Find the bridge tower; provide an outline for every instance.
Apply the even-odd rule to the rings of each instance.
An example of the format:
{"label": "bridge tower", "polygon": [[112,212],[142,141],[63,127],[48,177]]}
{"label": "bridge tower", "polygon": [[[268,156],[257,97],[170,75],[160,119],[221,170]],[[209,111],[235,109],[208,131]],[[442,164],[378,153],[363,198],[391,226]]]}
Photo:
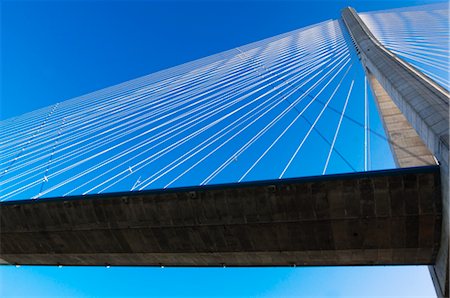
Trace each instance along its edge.
{"label": "bridge tower", "polygon": [[[403,142],[403,148],[410,148],[415,151],[416,160],[405,160],[400,149],[392,148],[399,166],[405,167],[423,162],[430,158],[429,150],[436,157],[440,165],[442,198],[442,224],[440,246],[436,259],[436,264],[429,267],[430,271],[438,296],[449,297],[449,275],[448,271],[449,261],[449,146],[449,95],[447,91],[406,62],[394,55],[379,42],[353,8],[347,8],[342,11],[342,18],[354,42],[372,87],[386,129],[391,138],[395,135],[398,142]],[[411,136],[411,125],[422,141],[417,140],[415,135]],[[398,125],[391,125],[393,120]],[[407,120],[402,122],[404,116]],[[411,146],[412,142],[417,146]]]}

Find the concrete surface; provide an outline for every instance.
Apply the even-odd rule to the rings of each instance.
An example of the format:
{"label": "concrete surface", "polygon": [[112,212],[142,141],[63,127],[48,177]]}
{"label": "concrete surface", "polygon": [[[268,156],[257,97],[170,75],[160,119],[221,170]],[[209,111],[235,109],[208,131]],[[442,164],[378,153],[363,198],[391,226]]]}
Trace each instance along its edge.
{"label": "concrete surface", "polygon": [[381,85],[375,77],[369,72],[367,75],[374,97],[380,115],[386,132],[396,165],[403,168],[408,167],[432,165],[437,165],[433,155],[428,149],[418,135]]}
{"label": "concrete surface", "polygon": [[56,265],[141,265],[160,266],[263,266],[433,264],[438,250],[441,224],[439,167],[432,166],[406,169],[259,182],[255,184],[247,183],[157,191],[135,192],[124,194],[96,195],[48,200],[44,199],[1,203],[0,258],[11,264]]}
{"label": "concrete surface", "polygon": [[449,106],[450,96],[446,90],[416,69],[386,49],[374,36],[352,8],[345,8],[342,13],[342,17],[359,53],[361,61],[367,72],[374,76],[415,130],[432,154],[436,157],[440,164],[442,183],[442,198],[443,214],[441,244],[435,264],[429,268],[432,276],[438,296],[449,297],[449,265],[448,261],[449,247],[449,190],[448,186],[449,174]]}

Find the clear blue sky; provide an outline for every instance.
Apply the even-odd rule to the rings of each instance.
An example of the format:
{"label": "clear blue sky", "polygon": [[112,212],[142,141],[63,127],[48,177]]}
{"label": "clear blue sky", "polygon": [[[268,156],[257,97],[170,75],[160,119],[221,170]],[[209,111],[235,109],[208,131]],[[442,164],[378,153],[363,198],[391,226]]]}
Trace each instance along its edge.
{"label": "clear blue sky", "polygon": [[[1,120],[102,88],[192,60],[328,19],[338,18],[342,8],[351,5],[358,11],[366,11],[429,3],[429,1],[274,1],[212,1],[208,2],[174,1],[3,1],[1,9]],[[269,297],[292,296],[409,296],[434,296],[434,290],[426,267],[269,268],[261,269],[130,268],[8,267],[2,266],[0,270],[0,296],[113,296],[256,296]]]}
{"label": "clear blue sky", "polygon": [[2,1],[1,29],[2,81],[0,119],[5,119],[131,79],[202,57],[326,20],[339,18],[341,8],[352,5],[358,12],[421,4],[433,2],[432,0],[412,1],[407,0],[349,1],[342,0],[326,1],[277,1],[273,0],[259,1],[174,1],[34,1]]}

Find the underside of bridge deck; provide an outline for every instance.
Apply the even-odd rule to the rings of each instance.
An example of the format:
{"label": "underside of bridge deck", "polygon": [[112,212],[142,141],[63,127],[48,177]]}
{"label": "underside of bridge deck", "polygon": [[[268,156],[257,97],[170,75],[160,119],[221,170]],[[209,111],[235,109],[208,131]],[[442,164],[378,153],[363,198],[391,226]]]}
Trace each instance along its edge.
{"label": "underside of bridge deck", "polygon": [[154,191],[8,202],[1,205],[1,261],[5,264],[68,265],[224,266],[384,265],[391,264],[433,264],[439,247],[441,223],[441,203],[439,166],[429,166],[383,171],[246,183]]}

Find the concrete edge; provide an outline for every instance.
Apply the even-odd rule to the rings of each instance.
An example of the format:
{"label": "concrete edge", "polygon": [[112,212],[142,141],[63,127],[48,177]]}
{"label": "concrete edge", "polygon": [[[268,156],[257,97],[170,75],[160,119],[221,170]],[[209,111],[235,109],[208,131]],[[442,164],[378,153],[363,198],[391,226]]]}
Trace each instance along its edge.
{"label": "concrete edge", "polygon": [[55,201],[67,201],[121,197],[126,197],[139,195],[158,194],[162,194],[182,192],[192,192],[208,190],[230,189],[260,186],[276,186],[288,183],[295,183],[316,182],[369,177],[384,176],[391,176],[412,173],[431,173],[440,172],[440,165],[430,165],[428,166],[423,166],[403,168],[386,169],[362,172],[357,172],[337,174],[312,176],[271,180],[251,181],[249,182],[216,184],[212,185],[194,186],[183,187],[164,189],[156,189],[140,191],[118,192],[98,194],[79,195],[73,196],[32,199],[16,200],[4,201],[0,202],[0,206],[28,204]]}

